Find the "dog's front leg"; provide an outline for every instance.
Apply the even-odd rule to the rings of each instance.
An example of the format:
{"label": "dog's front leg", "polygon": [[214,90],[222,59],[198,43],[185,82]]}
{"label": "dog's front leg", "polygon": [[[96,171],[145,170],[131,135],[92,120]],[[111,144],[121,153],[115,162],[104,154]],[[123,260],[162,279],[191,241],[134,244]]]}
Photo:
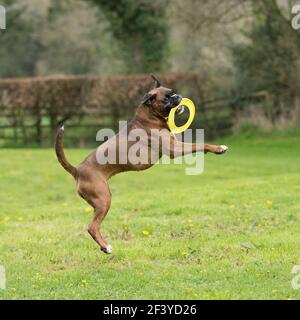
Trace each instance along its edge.
{"label": "dog's front leg", "polygon": [[225,153],[228,149],[228,147],[224,145],[217,146],[217,145],[204,144],[188,143],[184,143],[175,139],[176,138],[172,138],[170,142],[170,146],[169,153],[170,158],[175,158],[181,156],[186,155],[197,152],[203,152],[205,153],[210,152],[216,154],[221,154]]}
{"label": "dog's front leg", "polygon": [[210,152],[216,154],[221,154],[225,153],[228,149],[229,148],[225,145],[218,145],[204,144],[204,151],[205,153]]}

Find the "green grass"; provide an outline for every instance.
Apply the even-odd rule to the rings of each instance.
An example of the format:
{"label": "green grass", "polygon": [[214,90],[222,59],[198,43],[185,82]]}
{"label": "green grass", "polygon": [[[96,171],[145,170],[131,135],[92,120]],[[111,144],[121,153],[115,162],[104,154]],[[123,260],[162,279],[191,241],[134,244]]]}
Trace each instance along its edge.
{"label": "green grass", "polygon": [[[0,263],[6,268],[7,290],[0,290],[0,298],[7,299],[267,299],[300,299],[300,290],[291,289],[292,267],[300,264],[300,137],[263,137],[259,138],[222,139],[221,143],[228,143],[230,150],[225,156],[205,155],[205,172],[199,176],[186,176],[182,165],[158,165],[144,172],[120,174],[110,181],[113,198],[112,207],[103,225],[103,233],[115,251],[110,257],[102,253],[87,233],[85,227],[91,219],[91,213],[86,212],[87,204],[76,194],[73,180],[58,164],[52,150],[0,150]],[[67,154],[72,163],[77,163],[87,154],[88,150],[67,150]],[[150,234],[144,235],[146,229]]]}

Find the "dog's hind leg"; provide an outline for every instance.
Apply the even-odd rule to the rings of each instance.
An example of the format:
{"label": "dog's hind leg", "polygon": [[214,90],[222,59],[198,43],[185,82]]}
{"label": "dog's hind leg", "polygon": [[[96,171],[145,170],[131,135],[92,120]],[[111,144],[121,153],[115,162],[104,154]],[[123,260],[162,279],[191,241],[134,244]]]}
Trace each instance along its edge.
{"label": "dog's hind leg", "polygon": [[112,252],[112,247],[105,242],[100,232],[100,228],[103,221],[105,217],[109,210],[111,202],[111,194],[108,186],[105,181],[97,182],[97,187],[93,184],[86,184],[86,183],[78,185],[78,191],[83,198],[94,208],[94,215],[92,220],[87,229],[89,233],[92,237],[97,243],[100,247],[102,251],[108,254]]}

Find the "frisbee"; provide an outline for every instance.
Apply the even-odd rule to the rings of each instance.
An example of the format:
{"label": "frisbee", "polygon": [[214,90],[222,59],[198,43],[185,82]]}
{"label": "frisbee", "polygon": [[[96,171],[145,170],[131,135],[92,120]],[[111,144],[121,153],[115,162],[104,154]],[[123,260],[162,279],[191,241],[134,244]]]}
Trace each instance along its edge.
{"label": "frisbee", "polygon": [[[169,128],[172,133],[180,133],[186,130],[191,124],[192,123],[195,116],[195,106],[193,102],[193,101],[187,98],[183,98],[178,106],[171,109],[168,119],[168,124]],[[175,123],[175,118],[176,110],[182,106],[186,107],[189,111],[189,117],[187,121],[183,126],[177,127]]]}

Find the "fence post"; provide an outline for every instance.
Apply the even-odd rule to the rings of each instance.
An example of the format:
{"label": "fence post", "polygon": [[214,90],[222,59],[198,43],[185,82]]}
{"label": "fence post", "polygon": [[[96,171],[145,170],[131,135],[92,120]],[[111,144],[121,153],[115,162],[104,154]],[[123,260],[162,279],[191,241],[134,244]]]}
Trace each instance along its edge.
{"label": "fence post", "polygon": [[23,108],[19,106],[17,110],[17,116],[19,121],[19,125],[22,133],[23,143],[25,146],[28,143],[27,134],[26,126],[25,121],[25,113]]}
{"label": "fence post", "polygon": [[58,125],[57,119],[57,115],[51,111],[50,112],[50,145],[53,145],[54,142],[57,129],[57,123]]}
{"label": "fence post", "polygon": [[40,145],[42,145],[42,132],[41,121],[42,123],[41,110],[40,106],[38,103],[37,108],[36,115],[37,119],[35,127],[36,127],[36,142]]}

